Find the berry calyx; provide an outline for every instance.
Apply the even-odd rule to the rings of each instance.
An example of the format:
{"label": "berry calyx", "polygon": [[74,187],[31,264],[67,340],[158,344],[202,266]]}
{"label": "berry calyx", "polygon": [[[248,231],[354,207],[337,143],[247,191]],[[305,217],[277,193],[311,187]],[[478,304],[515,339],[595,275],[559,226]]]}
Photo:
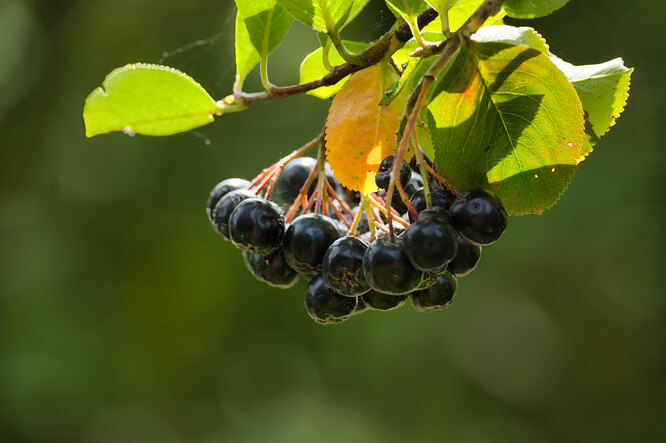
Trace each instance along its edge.
{"label": "berry calyx", "polygon": [[444,271],[440,276],[436,284],[427,289],[416,291],[411,294],[412,300],[415,308],[422,312],[426,312],[434,310],[443,309],[451,303],[457,287],[457,280],[455,276],[448,271]]}
{"label": "berry calyx", "polygon": [[449,210],[454,228],[464,237],[471,242],[480,245],[488,245],[497,240],[506,228],[508,219],[506,210],[498,199],[487,192],[482,190],[475,190],[467,193],[454,201]]}
{"label": "berry calyx", "polygon": [[413,291],[420,283],[423,277],[423,272],[417,269],[412,265],[404,251],[401,237],[394,238],[393,243],[389,237],[383,237],[372,242],[367,249],[363,258],[363,269],[366,280],[371,288],[379,292],[394,295],[402,295]]}
{"label": "berry calyx", "polygon": [[341,236],[336,222],[330,217],[320,214],[311,214],[298,216],[288,228],[284,237],[284,253],[289,265],[298,272],[305,275],[315,275],[321,272],[324,256],[330,245]]}
{"label": "berry calyx", "polygon": [[281,288],[288,288],[294,286],[298,279],[298,275],[287,263],[281,248],[269,255],[264,256],[248,251],[244,251],[243,255],[246,265],[252,274],[259,280],[266,283],[271,286]]}
{"label": "berry calyx", "polygon": [[356,237],[350,236],[346,236],[338,239],[329,247],[323,259],[322,268],[323,275],[330,287],[340,294],[347,296],[358,296],[370,290],[370,287],[365,280],[363,272],[363,256],[369,244]]}
{"label": "berry calyx", "polygon": [[284,234],[284,222],[280,208],[275,203],[259,198],[250,198],[241,202],[234,210],[229,219],[229,234],[232,241],[238,248],[246,250],[262,255],[267,255],[273,253],[280,247]]}
{"label": "berry calyx", "polygon": [[306,290],[305,302],[309,315],[317,322],[323,324],[329,324],[340,323],[349,317],[353,312],[357,304],[357,298],[340,295],[330,288],[322,274],[318,274],[309,281]]}

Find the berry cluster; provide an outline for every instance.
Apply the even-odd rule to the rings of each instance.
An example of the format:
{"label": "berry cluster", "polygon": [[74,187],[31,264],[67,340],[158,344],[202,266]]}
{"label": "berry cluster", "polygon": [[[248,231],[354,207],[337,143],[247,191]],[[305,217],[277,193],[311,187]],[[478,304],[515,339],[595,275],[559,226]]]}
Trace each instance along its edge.
{"label": "berry cluster", "polygon": [[469,274],[476,266],[483,247],[499,239],[507,224],[507,214],[499,200],[483,190],[474,190],[461,195],[439,176],[423,153],[419,151],[410,164],[403,161],[397,166],[390,155],[380,165],[375,178],[379,191],[363,196],[342,187],[328,166],[321,148],[317,159],[299,156],[316,143],[317,139],[264,170],[254,181],[233,178],[224,180],[213,189],[208,200],[207,213],[216,230],[241,250],[247,267],[257,279],[272,286],[284,288],[293,286],[300,276],[309,279],[304,301],[310,316],[319,323],[338,323],[367,309],[390,310],[399,307],[410,297],[415,308],[424,312],[443,308],[450,305],[457,287],[457,278]]}

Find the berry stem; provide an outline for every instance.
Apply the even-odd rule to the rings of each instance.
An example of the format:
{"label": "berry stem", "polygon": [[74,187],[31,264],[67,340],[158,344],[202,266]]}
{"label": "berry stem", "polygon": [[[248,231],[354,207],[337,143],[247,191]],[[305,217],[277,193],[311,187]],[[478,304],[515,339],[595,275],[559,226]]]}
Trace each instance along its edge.
{"label": "berry stem", "polygon": [[369,229],[371,235],[370,240],[371,241],[375,240],[376,238],[375,220],[370,203],[368,197],[362,194],[362,199],[361,204],[363,209],[366,213],[366,216]]}
{"label": "berry stem", "polygon": [[326,180],[325,182],[328,193],[341,207],[346,214],[353,219],[354,215],[350,208],[347,204],[337,193],[330,183]]}
{"label": "berry stem", "polygon": [[425,165],[425,166],[429,173],[439,181],[451,191],[456,197],[460,197],[463,195],[459,191],[444,178],[437,173],[432,167],[426,164]]}
{"label": "berry stem", "polygon": [[355,235],[359,224],[363,214],[364,213],[363,206],[364,199],[368,198],[363,194],[361,194],[361,202],[357,212],[354,217],[351,225],[348,232],[348,235]]}
{"label": "berry stem", "polygon": [[[368,198],[372,206],[381,212],[382,214],[387,215],[386,209],[385,205],[372,198]],[[394,219],[397,223],[406,228],[409,224],[400,217],[395,214],[394,215]]]}
{"label": "berry stem", "polygon": [[415,153],[416,160],[424,183],[424,194],[426,202],[426,208],[431,210],[432,206],[432,201],[430,189],[430,183],[426,168],[425,167],[425,161],[418,143],[418,139],[416,135],[416,131],[415,130],[413,134],[416,148],[414,149]]}
{"label": "berry stem", "polygon": [[397,182],[399,183],[396,183],[396,187],[401,197],[403,202],[414,219],[415,220],[419,219],[418,218],[418,214],[413,206],[412,206],[408,196],[407,195],[401,183]]}

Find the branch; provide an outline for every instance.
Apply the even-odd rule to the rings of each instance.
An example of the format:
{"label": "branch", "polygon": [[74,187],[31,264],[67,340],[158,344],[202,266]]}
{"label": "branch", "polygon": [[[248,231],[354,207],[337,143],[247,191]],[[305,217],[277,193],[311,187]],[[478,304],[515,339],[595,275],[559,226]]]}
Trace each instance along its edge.
{"label": "branch", "polygon": [[[368,48],[356,55],[363,65],[348,63],[335,67],[332,72],[323,77],[308,83],[285,87],[273,87],[268,91],[257,93],[249,93],[237,92],[217,102],[222,108],[222,112],[228,112],[243,109],[249,105],[266,101],[305,93],[323,86],[330,86],[337,83],[347,76],[363,68],[377,63],[383,59],[391,47],[392,38],[401,46],[413,37],[408,23],[404,22],[396,28],[386,33]],[[423,27],[435,19],[438,14],[434,9],[428,8],[418,16],[419,27]]]}

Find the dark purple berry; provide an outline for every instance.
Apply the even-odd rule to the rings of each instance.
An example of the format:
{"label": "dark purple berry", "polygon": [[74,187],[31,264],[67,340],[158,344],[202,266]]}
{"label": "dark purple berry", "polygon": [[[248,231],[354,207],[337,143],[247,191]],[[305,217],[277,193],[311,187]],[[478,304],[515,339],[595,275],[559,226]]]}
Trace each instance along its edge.
{"label": "dark purple berry", "polygon": [[353,312],[357,304],[357,298],[342,296],[331,289],[326,282],[323,275],[319,274],[312,278],[306,289],[305,303],[309,314],[317,323],[325,324],[340,323],[350,316]]}
{"label": "dark purple berry", "polygon": [[379,292],[394,295],[402,295],[413,291],[420,283],[423,277],[423,272],[415,268],[410,262],[402,247],[402,238],[396,237],[392,243],[389,237],[383,237],[372,242],[364,254],[363,267],[365,278],[371,288]]}
{"label": "dark purple berry", "polygon": [[241,202],[232,213],[229,219],[229,229],[230,239],[238,248],[246,250],[262,255],[267,255],[272,253],[280,247],[284,234],[284,222],[280,208],[275,203],[259,198],[250,198]]}
{"label": "dark purple berry", "polygon": [[[450,191],[447,190],[443,191],[431,191],[431,197],[432,207],[437,208],[448,209],[451,205],[455,198],[453,194]],[[410,201],[410,202],[418,214],[427,208],[425,194],[423,188],[412,195]]]}
{"label": "dark purple berry", "polygon": [[230,192],[239,189],[248,189],[251,183],[246,180],[238,178],[229,178],[231,179],[226,179],[217,184],[210,193],[206,209],[207,214],[212,221],[213,210],[221,198]]}
{"label": "dark purple berry", "polygon": [[423,211],[418,220],[410,225],[405,231],[402,237],[405,251],[411,263],[418,269],[425,271],[433,271],[444,268],[456,255],[457,247],[456,233],[449,223],[448,218],[445,214],[432,211]]}
{"label": "dark purple berry", "polygon": [[212,213],[211,221],[218,232],[227,239],[229,239],[229,219],[231,214],[238,205],[243,201],[249,198],[255,198],[257,197],[255,193],[247,189],[238,189],[228,193],[219,200]]}
{"label": "dark purple berry", "polygon": [[[272,199],[282,205],[291,205],[297,197],[306,181],[317,164],[317,160],[310,157],[298,157],[289,162],[283,169],[278,177],[273,190]],[[326,178],[334,189],[337,185],[337,180],[334,176],[330,167],[326,163]],[[317,177],[315,177],[312,182],[308,191],[308,196],[311,196],[314,191],[317,181]]]}
{"label": "dark purple berry", "polygon": [[[375,176],[375,183],[379,189],[388,190],[394,162],[394,156],[390,155],[382,160],[378,168],[378,170]],[[411,170],[408,165],[403,159],[399,174],[399,180],[403,187],[404,187],[409,180],[411,175]]]}
{"label": "dark purple berry", "polygon": [[412,300],[415,308],[420,311],[425,312],[442,309],[449,305],[452,301],[457,287],[457,278],[448,271],[444,271],[440,276],[436,284],[427,289],[416,291],[411,294]]}
{"label": "dark purple berry", "polygon": [[406,194],[410,199],[417,192],[423,190],[424,184],[422,176],[417,172],[412,172],[411,179],[405,184],[404,189]]}
{"label": "dark purple berry", "polygon": [[247,267],[257,279],[272,286],[282,288],[288,288],[293,286],[298,281],[298,274],[293,269],[289,267],[284,256],[281,248],[269,255],[264,256],[248,251],[243,251],[243,256]]}
{"label": "dark purple berry", "polygon": [[341,236],[335,221],[327,216],[319,214],[305,214],[296,218],[287,229],[284,239],[284,253],[289,265],[299,273],[307,275],[315,275],[321,272],[324,255],[331,244]]}
{"label": "dark purple berry", "polygon": [[323,259],[322,268],[323,275],[330,287],[340,294],[347,296],[358,296],[370,290],[363,273],[363,257],[368,244],[359,238],[351,236],[346,236],[338,239],[329,247]]}
{"label": "dark purple berry", "polygon": [[453,226],[461,235],[471,242],[480,245],[489,245],[498,239],[506,228],[508,219],[506,210],[498,199],[485,191],[481,190],[474,190],[465,194],[463,197],[456,199],[449,209]]}
{"label": "dark purple berry", "polygon": [[[411,160],[409,164],[411,169],[416,172],[420,173],[420,169],[418,164],[416,155],[414,155]],[[423,149],[419,148],[426,164],[432,167],[433,167],[432,161],[428,158]]]}
{"label": "dark purple berry", "polygon": [[396,309],[404,304],[408,297],[408,294],[400,295],[393,295],[381,293],[373,290],[371,290],[360,297],[370,309],[385,311]]}
{"label": "dark purple berry", "polygon": [[458,277],[466,275],[474,270],[481,256],[481,247],[471,243],[458,234],[457,235],[458,250],[455,257],[447,266],[447,270],[454,274]]}

